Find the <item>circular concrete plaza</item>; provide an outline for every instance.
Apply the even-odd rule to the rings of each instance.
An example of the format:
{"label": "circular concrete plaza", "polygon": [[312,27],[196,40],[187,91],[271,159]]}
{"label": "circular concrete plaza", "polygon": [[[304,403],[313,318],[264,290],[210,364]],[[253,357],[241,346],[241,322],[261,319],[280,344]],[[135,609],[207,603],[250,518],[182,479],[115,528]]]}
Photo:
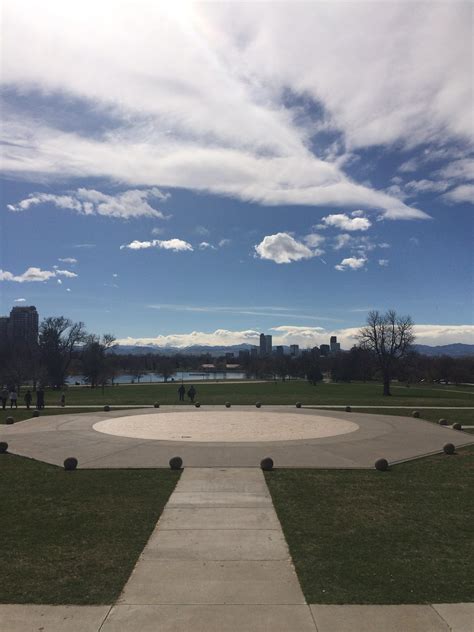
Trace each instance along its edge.
{"label": "circular concrete plaza", "polygon": [[331,437],[356,431],[360,427],[352,421],[317,415],[302,415],[295,412],[288,412],[284,415],[277,412],[251,409],[249,410],[206,410],[179,412],[162,412],[146,415],[134,415],[100,421],[92,426],[95,431],[111,435],[151,440],[219,443],[288,441]]}
{"label": "circular concrete plaza", "polygon": [[450,442],[457,447],[473,443],[470,435],[409,416],[399,416],[323,410],[306,407],[298,409],[293,406],[231,406],[204,406],[198,409],[190,406],[164,406],[159,409],[147,408],[128,410],[113,409],[109,412],[83,412],[48,416],[47,411],[42,412],[41,416],[11,425],[0,426],[0,440],[8,443],[10,452],[61,466],[66,457],[78,458],[79,468],[144,468],[167,467],[170,457],[181,456],[185,467],[256,467],[264,457],[271,457],[277,467],[358,468],[372,468],[377,458],[386,458],[390,464],[442,451],[444,444]]}

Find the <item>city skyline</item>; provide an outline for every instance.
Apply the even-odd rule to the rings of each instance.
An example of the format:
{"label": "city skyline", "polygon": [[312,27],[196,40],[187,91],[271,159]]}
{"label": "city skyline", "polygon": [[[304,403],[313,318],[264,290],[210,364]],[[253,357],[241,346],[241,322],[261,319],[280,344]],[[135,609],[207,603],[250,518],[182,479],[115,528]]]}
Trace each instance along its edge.
{"label": "city skyline", "polygon": [[[141,1],[135,6],[87,2],[80,7],[49,0],[44,7],[20,0],[6,4],[4,12],[5,51],[2,78],[3,127],[0,286],[0,313],[5,314],[15,305],[35,305],[42,316],[64,315],[98,333],[111,332],[124,344],[151,342],[168,345],[257,343],[262,330],[273,336],[273,345],[315,346],[336,335],[347,349],[370,309],[393,309],[413,317],[419,344],[474,343],[472,288],[473,198],[471,8],[463,3],[397,5],[365,4],[237,5],[179,3],[179,8]],[[91,23],[96,37],[88,37]]]}

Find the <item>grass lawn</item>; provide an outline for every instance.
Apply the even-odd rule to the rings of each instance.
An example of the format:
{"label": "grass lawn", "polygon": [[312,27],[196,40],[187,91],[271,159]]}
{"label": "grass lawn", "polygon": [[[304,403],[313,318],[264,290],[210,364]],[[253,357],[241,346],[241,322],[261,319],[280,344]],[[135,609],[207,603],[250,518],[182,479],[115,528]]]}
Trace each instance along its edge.
{"label": "grass lawn", "polygon": [[[395,405],[404,406],[474,406],[474,388],[470,387],[431,386],[394,387],[392,397],[383,397],[381,383],[324,383],[313,386],[305,381],[293,380],[289,382],[205,383],[196,382],[197,400],[202,404],[224,404],[227,400],[234,404],[253,404],[257,401],[267,404],[294,404],[297,400],[307,405]],[[123,405],[152,404],[156,401],[162,404],[179,404],[177,391],[179,383],[163,384],[120,385],[113,387],[107,387],[103,394],[101,389],[92,389],[85,387],[71,387],[66,392],[66,405]],[[46,406],[57,404],[58,392],[46,391]],[[188,399],[183,405],[189,405]]]}
{"label": "grass lawn", "polygon": [[266,474],[266,479],[293,558],[305,597],[309,603],[339,603],[368,604],[474,602],[474,541],[472,537],[472,515],[474,459],[474,447],[461,448],[455,456],[439,455],[394,466],[389,472],[318,470],[276,470]]}
{"label": "grass lawn", "polygon": [[2,563],[0,567],[0,603],[73,604],[110,604],[117,599],[153,529],[179,477],[179,473],[168,470],[112,470],[104,471],[82,470],[67,473],[58,467],[3,453],[0,457],[0,480],[2,547]]}

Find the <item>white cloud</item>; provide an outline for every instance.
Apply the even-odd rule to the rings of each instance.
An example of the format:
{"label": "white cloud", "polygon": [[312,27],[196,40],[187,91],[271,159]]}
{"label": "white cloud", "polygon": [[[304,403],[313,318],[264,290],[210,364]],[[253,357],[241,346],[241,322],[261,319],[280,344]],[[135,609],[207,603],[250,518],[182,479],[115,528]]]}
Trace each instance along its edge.
{"label": "white cloud", "polygon": [[464,158],[466,159],[459,159],[451,162],[439,170],[439,175],[441,178],[453,180],[474,180],[474,159]]}
{"label": "white cloud", "polygon": [[21,283],[28,282],[43,282],[48,280],[57,276],[57,271],[55,270],[50,271],[35,267],[30,267],[23,273],[19,275],[15,275],[8,271],[0,270],[0,281],[8,281]]}
{"label": "white cloud", "polygon": [[474,203],[474,184],[463,184],[465,185],[460,185],[444,194],[443,199],[451,203]]}
{"label": "white cloud", "polygon": [[67,258],[59,258],[58,261],[65,263],[71,264],[75,264],[79,262],[78,261],[76,258],[69,257],[65,257]]}
{"label": "white cloud", "polygon": [[144,190],[128,190],[115,195],[108,195],[92,189],[81,188],[67,195],[58,195],[46,193],[35,193],[15,204],[10,204],[6,207],[11,211],[25,211],[34,206],[51,204],[59,208],[71,210],[84,215],[98,215],[126,219],[140,217],[146,217],[165,218],[162,212],[155,209],[149,204],[149,200],[155,198],[163,200],[168,197],[155,187]]}
{"label": "white cloud", "polygon": [[141,241],[135,240],[127,244],[121,245],[119,249],[126,249],[137,250],[153,248],[172,250],[173,252],[188,251],[193,251],[193,248],[191,244],[183,240],[176,238],[166,240],[161,240]]}
{"label": "white cloud", "polygon": [[410,181],[405,184],[405,190],[414,193],[436,193],[445,191],[449,187],[449,183],[443,180],[437,180],[437,181],[426,179],[419,180],[414,180]]}
{"label": "white cloud", "polygon": [[161,235],[164,233],[164,229],[160,227],[154,227],[151,232],[152,235],[157,236]]}
{"label": "white cloud", "polygon": [[410,173],[416,171],[418,168],[418,162],[415,158],[411,158],[403,163],[399,166],[398,171],[404,173]]}
{"label": "white cloud", "polygon": [[278,264],[282,264],[311,258],[319,254],[287,233],[277,233],[277,234],[265,236],[259,244],[255,246],[255,250],[259,258],[273,261]]}
{"label": "white cloud", "polygon": [[[360,148],[378,145],[409,147],[422,143],[435,144],[468,137],[471,130],[470,6],[466,3],[415,3],[409,12],[405,3],[289,3],[174,3],[155,3],[139,0],[135,4],[85,1],[80,5],[49,0],[47,7],[27,0],[18,0],[6,4],[2,31],[4,48],[3,81],[24,96],[21,103],[28,103],[30,89],[53,100],[58,94],[85,111],[81,121],[91,114],[109,123],[88,133],[87,128],[64,132],[60,127],[66,112],[45,113],[45,108],[37,108],[29,118],[20,107],[9,113],[5,133],[4,167],[9,174],[34,175],[44,180],[60,177],[103,177],[132,186],[182,187],[222,194],[263,204],[354,205],[375,209],[394,219],[427,217],[393,196],[353,182],[344,171],[344,157]],[[341,138],[330,151],[316,142],[317,156],[312,151],[312,135],[319,129],[337,133]],[[324,113],[319,121],[301,115],[301,97]]]}
{"label": "white cloud", "polygon": [[[162,335],[138,338],[130,337],[120,339],[116,342],[122,345],[149,345],[183,347],[194,345],[232,345],[244,343],[258,345],[260,332],[252,329],[235,331],[222,329],[218,329],[212,332],[205,332],[195,331],[188,333]],[[328,342],[331,335],[336,335],[343,349],[350,349],[357,341],[358,327],[331,330],[321,327],[282,325],[271,328],[274,345],[281,345],[298,344],[303,348],[308,348]],[[416,342],[421,344],[438,345],[457,343],[474,344],[474,325],[440,325],[420,324],[415,326]]]}
{"label": "white cloud", "polygon": [[327,226],[331,226],[346,231],[365,231],[369,229],[372,223],[367,218],[358,216],[351,218],[345,214],[332,214],[322,218],[322,222]]}
{"label": "white cloud", "polygon": [[350,257],[344,259],[338,264],[334,267],[340,271],[344,271],[348,269],[356,270],[364,267],[367,261],[367,259],[363,257]]}
{"label": "white cloud", "polygon": [[13,300],[15,301],[13,302],[20,303],[26,302],[26,298],[18,298]]}
{"label": "white cloud", "polygon": [[62,285],[62,283],[63,283],[61,279],[57,279],[57,284]]}
{"label": "white cloud", "polygon": [[225,247],[231,244],[231,240],[227,238],[222,238],[218,243],[218,245],[220,248]]}
{"label": "white cloud", "polygon": [[408,241],[413,246],[419,246],[420,242],[418,238],[413,236],[411,237],[410,237]]}
{"label": "white cloud", "polygon": [[210,233],[209,229],[203,226],[199,225],[197,227],[196,225],[195,231],[197,234],[204,237],[210,235]]}
{"label": "white cloud", "polygon": [[387,259],[379,259],[378,261],[379,265],[383,267],[387,267],[389,264],[389,260]]}
{"label": "white cloud", "polygon": [[325,237],[316,233],[312,233],[307,235],[303,238],[303,239],[307,246],[314,248],[320,245],[325,241]]}
{"label": "white cloud", "polygon": [[61,270],[56,268],[56,266],[54,266],[56,275],[63,276],[69,278],[74,278],[78,276],[77,274],[71,271],[65,270]]}
{"label": "white cloud", "polygon": [[216,248],[215,246],[208,242],[204,241],[198,245],[198,247],[200,250],[204,250],[208,249],[215,250]]}
{"label": "white cloud", "polygon": [[339,250],[343,248],[348,247],[353,241],[353,237],[347,233],[343,233],[336,236],[334,242],[334,246],[332,247],[336,250]]}

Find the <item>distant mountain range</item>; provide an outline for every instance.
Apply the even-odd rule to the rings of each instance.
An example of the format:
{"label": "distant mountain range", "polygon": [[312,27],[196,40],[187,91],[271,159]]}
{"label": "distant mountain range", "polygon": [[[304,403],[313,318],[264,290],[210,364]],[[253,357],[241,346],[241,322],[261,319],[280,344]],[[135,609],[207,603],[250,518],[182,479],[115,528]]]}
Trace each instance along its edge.
{"label": "distant mountain range", "polygon": [[[239,350],[249,350],[256,346],[243,343],[243,344],[227,346],[217,346],[195,345],[182,348],[174,347],[163,347],[155,345],[146,345],[142,346],[132,345],[118,345],[113,350],[114,353],[123,354],[142,355],[148,353],[159,353],[165,355],[180,353],[190,355],[199,355],[208,354],[214,357],[223,355],[226,353],[234,353],[237,357]],[[420,353],[429,356],[438,356],[445,355],[453,357],[470,356],[474,355],[474,344],[453,343],[448,345],[432,346],[418,344],[414,345],[415,350]],[[284,346],[285,353],[289,353],[289,347]]]}
{"label": "distant mountain range", "polygon": [[474,355],[474,344],[453,343],[448,345],[432,346],[417,344],[414,347],[418,353],[430,356],[438,356],[445,355],[453,357],[471,356]]}

